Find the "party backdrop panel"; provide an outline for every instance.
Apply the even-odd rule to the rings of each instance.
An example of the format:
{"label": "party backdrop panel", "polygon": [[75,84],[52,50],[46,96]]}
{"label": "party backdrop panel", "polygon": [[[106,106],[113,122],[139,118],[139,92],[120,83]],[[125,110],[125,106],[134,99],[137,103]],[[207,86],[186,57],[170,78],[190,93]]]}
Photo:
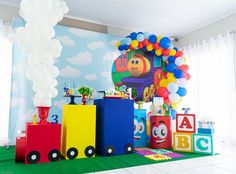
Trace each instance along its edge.
{"label": "party backdrop panel", "polygon": [[[111,78],[111,73],[112,63],[119,55],[119,53],[115,47],[115,43],[121,38],[106,34],[94,32],[57,25],[55,28],[56,32],[56,38],[61,41],[63,48],[61,56],[56,59],[56,65],[60,70],[60,74],[57,78],[58,82],[57,88],[59,92],[59,95],[53,99],[52,109],[50,111],[50,115],[58,115],[53,117],[58,119],[59,123],[61,123],[61,111],[62,105],[68,103],[67,99],[63,98],[63,88],[65,83],[72,85],[87,85],[91,87],[95,90],[103,90],[111,88],[113,85]],[[9,137],[12,143],[14,143],[17,130],[23,130],[25,121],[30,120],[36,112],[32,98],[33,98],[32,83],[25,78],[26,57],[23,52],[16,46],[14,46],[13,53],[12,89],[11,112],[10,120]],[[15,18],[12,22],[13,27],[17,28],[26,24],[21,18]],[[78,103],[81,101],[75,101]]]}

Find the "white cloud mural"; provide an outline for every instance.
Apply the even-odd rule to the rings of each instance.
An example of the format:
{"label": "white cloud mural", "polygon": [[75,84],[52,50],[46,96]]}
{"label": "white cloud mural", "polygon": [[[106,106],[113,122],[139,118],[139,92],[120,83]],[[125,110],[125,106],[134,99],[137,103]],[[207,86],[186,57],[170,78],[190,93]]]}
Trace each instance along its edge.
{"label": "white cloud mural", "polygon": [[61,109],[62,109],[62,106],[66,104],[67,104],[66,100],[62,99],[60,100],[54,101],[53,104],[55,106]]}
{"label": "white cloud mural", "polygon": [[83,37],[88,38],[97,37],[100,35],[98,33],[90,31],[73,28],[70,28],[68,31],[73,34],[77,36],[78,37]]}
{"label": "white cloud mural", "polygon": [[61,36],[56,38],[59,39],[63,45],[70,47],[76,46],[75,45],[75,41],[69,37],[67,36]]}
{"label": "white cloud mural", "polygon": [[105,61],[113,61],[121,54],[117,51],[110,51],[108,52],[104,55],[102,59]]}
{"label": "white cloud mural", "polygon": [[81,72],[77,69],[73,67],[69,66],[66,66],[66,67],[60,70],[60,76],[68,77],[72,78],[77,77],[81,75]]}
{"label": "white cloud mural", "polygon": [[112,71],[104,71],[104,73],[103,71],[101,75],[109,81],[112,81],[111,72]]}
{"label": "white cloud mural", "polygon": [[109,42],[109,46],[110,44],[111,46],[116,47],[116,42],[117,44],[118,40],[112,40]]}
{"label": "white cloud mural", "polygon": [[93,42],[87,45],[87,49],[88,48],[92,50],[103,48],[105,45],[102,41],[96,41],[94,42]]}
{"label": "white cloud mural", "polygon": [[95,81],[97,79],[97,75],[93,73],[85,75],[85,79],[89,81]]}
{"label": "white cloud mural", "polygon": [[15,97],[11,98],[11,106],[12,108],[19,107],[23,105],[24,105],[25,101],[25,99],[21,97]]}
{"label": "white cloud mural", "polygon": [[76,55],[76,56],[69,58],[67,58],[67,62],[68,60],[71,64],[76,65],[87,65],[91,63],[92,61],[92,54],[88,51],[84,51],[86,52],[81,52]]}

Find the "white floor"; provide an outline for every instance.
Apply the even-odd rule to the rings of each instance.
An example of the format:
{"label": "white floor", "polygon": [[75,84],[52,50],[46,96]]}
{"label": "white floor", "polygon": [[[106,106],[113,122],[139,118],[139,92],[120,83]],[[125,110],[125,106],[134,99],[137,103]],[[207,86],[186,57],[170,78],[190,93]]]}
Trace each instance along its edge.
{"label": "white floor", "polygon": [[96,174],[153,174],[207,174],[236,174],[236,147],[229,146],[225,146],[223,151],[221,149],[220,153],[220,155],[197,158],[171,162],[162,163],[150,165],[145,165],[136,167],[124,168],[116,170],[112,170],[99,172],[96,172]]}

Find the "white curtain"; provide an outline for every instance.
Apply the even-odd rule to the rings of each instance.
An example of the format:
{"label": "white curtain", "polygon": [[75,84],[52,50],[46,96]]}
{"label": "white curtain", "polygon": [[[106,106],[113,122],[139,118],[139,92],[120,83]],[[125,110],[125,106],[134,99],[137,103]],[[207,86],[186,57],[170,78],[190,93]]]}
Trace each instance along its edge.
{"label": "white curtain", "polygon": [[215,127],[216,134],[219,139],[225,142],[225,141],[236,142],[236,138],[235,134],[236,130],[236,91],[235,84],[236,86],[235,61],[235,36],[234,32],[227,32],[216,37],[196,43],[187,47],[183,48],[183,50],[187,58],[190,68],[190,72],[192,77],[189,83],[188,89],[189,92],[182,104],[184,106],[188,105],[192,108],[192,112],[196,113],[198,119],[205,119],[212,120],[216,122]]}
{"label": "white curtain", "polygon": [[1,101],[0,108],[0,145],[3,145],[8,144],[9,140],[8,139],[9,119],[10,106],[11,86],[11,82],[12,62],[12,45],[7,38],[8,28],[8,27],[3,24],[1,20],[0,22],[0,80],[1,84],[0,97]]}

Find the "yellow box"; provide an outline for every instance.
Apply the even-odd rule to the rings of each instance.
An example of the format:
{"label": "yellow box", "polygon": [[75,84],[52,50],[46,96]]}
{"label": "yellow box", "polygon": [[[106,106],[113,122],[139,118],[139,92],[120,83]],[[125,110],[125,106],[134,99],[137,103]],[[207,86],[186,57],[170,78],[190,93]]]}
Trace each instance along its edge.
{"label": "yellow box", "polygon": [[96,106],[94,105],[64,105],[63,108],[62,131],[62,141],[61,152],[65,159],[72,159],[81,158],[94,157],[95,155],[95,146],[96,124]]}
{"label": "yellow box", "polygon": [[173,149],[174,151],[185,152],[193,152],[193,134],[191,133],[186,133],[174,132],[173,135]]}

